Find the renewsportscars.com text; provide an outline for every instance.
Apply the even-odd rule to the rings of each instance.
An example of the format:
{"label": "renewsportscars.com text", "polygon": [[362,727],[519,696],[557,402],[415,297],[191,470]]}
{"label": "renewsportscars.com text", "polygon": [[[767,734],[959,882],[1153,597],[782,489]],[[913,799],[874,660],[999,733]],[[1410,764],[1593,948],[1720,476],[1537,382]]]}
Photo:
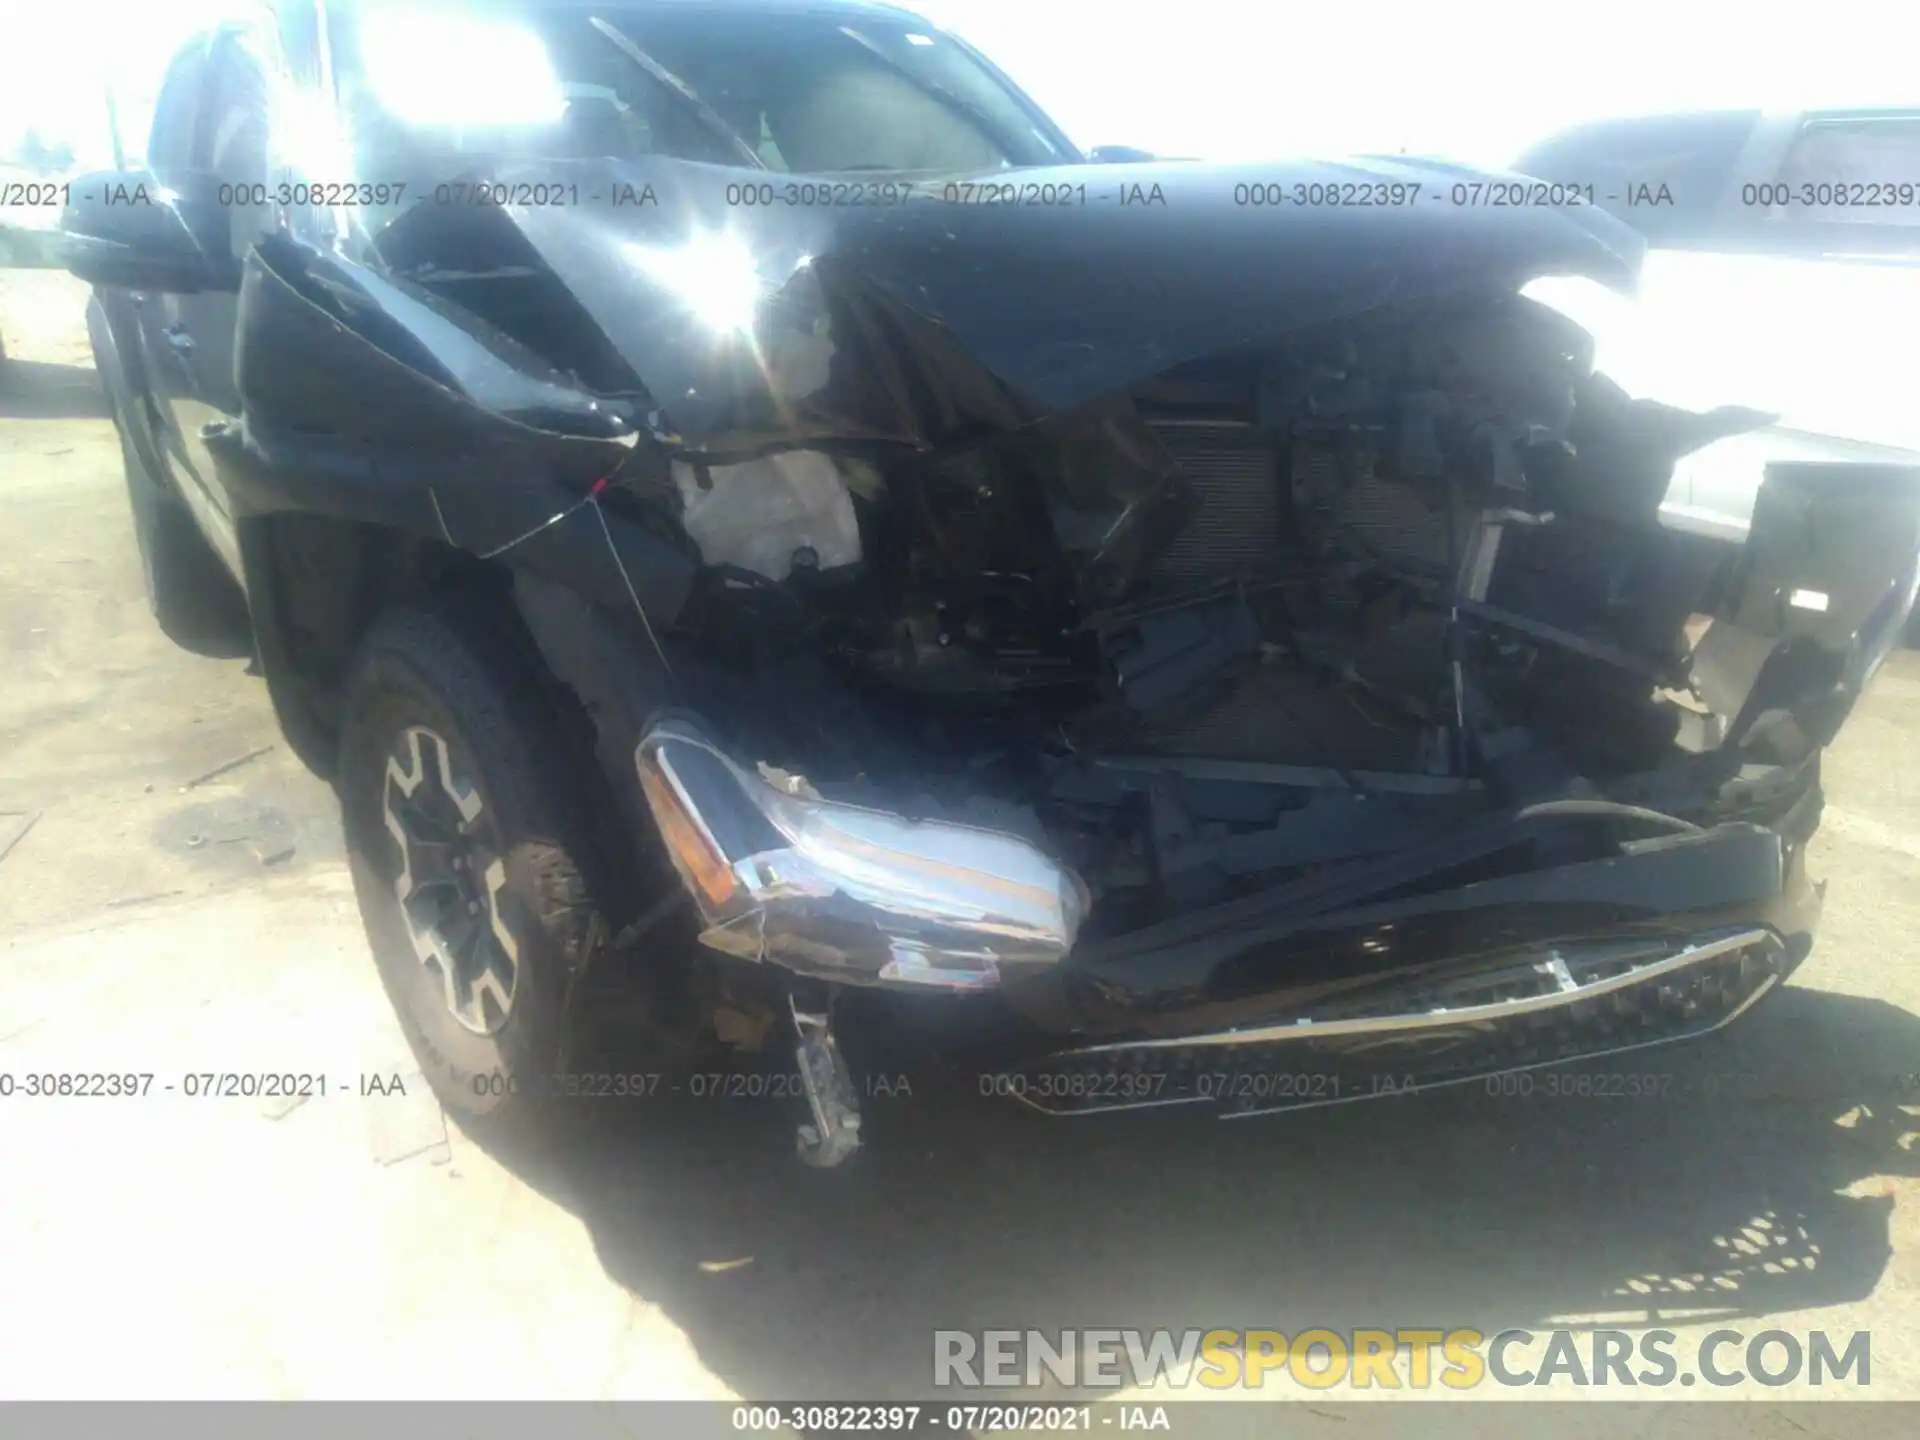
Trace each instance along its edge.
{"label": "renewsportscars.com text", "polygon": [[1473,1389],[1489,1383],[1503,1387],[1630,1388],[1831,1385],[1863,1390],[1871,1384],[1871,1332],[1718,1329],[1697,1338],[1662,1329],[1635,1332],[1618,1329],[1505,1330],[1489,1334],[1470,1328],[1306,1329],[1291,1335],[1275,1330],[1130,1330],[1126,1329],[935,1331],[932,1378],[937,1388],[1000,1389],[1017,1387],[1257,1389],[1273,1383],[1315,1389]]}

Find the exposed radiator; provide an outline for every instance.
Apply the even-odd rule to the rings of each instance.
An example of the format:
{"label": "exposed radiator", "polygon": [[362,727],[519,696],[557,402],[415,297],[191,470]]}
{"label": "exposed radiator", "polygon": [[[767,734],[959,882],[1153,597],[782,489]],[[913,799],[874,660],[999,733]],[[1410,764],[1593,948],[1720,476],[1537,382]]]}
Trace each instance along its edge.
{"label": "exposed radiator", "polygon": [[1290,472],[1286,474],[1287,441],[1242,423],[1226,421],[1154,421],[1153,431],[1199,499],[1198,514],[1155,561],[1150,578],[1170,586],[1189,586],[1232,576],[1272,558],[1287,536],[1289,494],[1299,496],[1313,523],[1347,532],[1381,560],[1411,571],[1443,574],[1450,560],[1443,493],[1437,487],[1376,477],[1370,453],[1360,449],[1349,458],[1344,476],[1332,448],[1310,438],[1293,443]]}
{"label": "exposed radiator", "polygon": [[1154,562],[1150,577],[1170,586],[1188,586],[1229,576],[1271,558],[1284,535],[1285,513],[1275,455],[1268,437],[1247,424],[1231,422],[1165,422],[1152,424],[1157,437],[1200,500],[1197,515]]}
{"label": "exposed radiator", "polygon": [[[1150,582],[1171,589],[1194,588],[1268,566],[1286,550],[1331,531],[1343,533],[1391,565],[1414,571],[1444,570],[1448,547],[1444,511],[1436,511],[1426,489],[1376,477],[1368,451],[1358,449],[1342,464],[1331,444],[1315,436],[1293,441],[1239,422],[1153,422],[1153,431],[1197,496],[1198,514],[1152,565]],[[1149,749],[1182,755],[1321,765],[1332,755],[1357,768],[1393,770],[1418,767],[1420,728],[1377,707],[1359,706],[1349,691],[1285,662],[1254,668],[1199,712],[1161,722],[1142,737]],[[1343,613],[1348,602],[1337,586],[1315,598],[1322,620]],[[1301,507],[1305,534],[1293,537],[1294,506]],[[1423,632],[1413,644],[1432,656],[1434,641]]]}
{"label": "exposed radiator", "polygon": [[1327,448],[1304,443],[1295,449],[1292,474],[1295,492],[1309,499],[1322,522],[1357,539],[1376,557],[1400,568],[1427,573],[1443,573],[1450,561],[1444,493],[1433,484],[1412,484],[1376,476],[1372,456],[1363,450],[1350,459],[1347,475],[1339,475],[1337,457]]}

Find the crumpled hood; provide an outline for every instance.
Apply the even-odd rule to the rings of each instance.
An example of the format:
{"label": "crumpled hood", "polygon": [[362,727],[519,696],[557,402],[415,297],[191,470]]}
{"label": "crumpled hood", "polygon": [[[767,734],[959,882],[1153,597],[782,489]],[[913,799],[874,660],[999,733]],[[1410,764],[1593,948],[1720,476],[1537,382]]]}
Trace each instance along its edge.
{"label": "crumpled hood", "polygon": [[[634,369],[659,407],[658,426],[690,449],[761,449],[787,444],[868,439],[922,445],[1020,423],[1112,393],[1182,362],[1395,302],[1558,273],[1587,275],[1615,287],[1631,286],[1644,245],[1631,229],[1598,209],[1456,205],[1451,187],[1496,176],[1432,161],[1370,159],[1266,165],[1169,164],[1060,166],[950,182],[917,180],[908,199],[889,199],[907,183],[884,176],[800,177],[667,160],[575,162],[495,179],[578,187],[579,204],[506,207],[506,213]],[[1293,186],[1338,186],[1342,204],[1295,205]],[[1381,184],[1403,186],[1404,204],[1367,204]],[[1282,203],[1254,205],[1249,186]]]}

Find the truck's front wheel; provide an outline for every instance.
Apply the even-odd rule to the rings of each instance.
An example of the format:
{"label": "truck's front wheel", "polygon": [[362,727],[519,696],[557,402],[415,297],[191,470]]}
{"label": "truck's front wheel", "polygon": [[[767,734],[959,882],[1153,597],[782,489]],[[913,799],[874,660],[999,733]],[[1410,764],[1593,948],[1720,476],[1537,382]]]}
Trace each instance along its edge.
{"label": "truck's front wheel", "polygon": [[379,972],[422,1071],[444,1105],[462,1116],[498,1124],[537,1107],[562,1060],[570,994],[605,933],[589,879],[594,872],[578,772],[569,760],[547,690],[519,649],[451,607],[401,609],[380,620],[361,646],[349,681],[337,776],[355,890]]}

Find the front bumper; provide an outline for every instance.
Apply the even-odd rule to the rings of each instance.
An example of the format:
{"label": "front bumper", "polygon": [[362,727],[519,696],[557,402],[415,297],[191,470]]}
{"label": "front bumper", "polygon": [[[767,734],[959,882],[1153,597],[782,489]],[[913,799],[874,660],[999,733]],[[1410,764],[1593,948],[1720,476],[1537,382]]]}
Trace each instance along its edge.
{"label": "front bumper", "polygon": [[1655,936],[1590,940],[1521,948],[1453,978],[1409,982],[1361,999],[1317,1006],[1268,1023],[1163,1038],[1118,1041],[1059,1052],[997,1073],[993,1089],[1050,1114],[1074,1114],[1186,1104],[1212,1105],[1229,1119],[1413,1093],[1490,1076],[1626,1052],[1701,1036],[1731,1023],[1772,991],[1794,967],[1797,950],[1768,927],[1732,926],[1679,940]]}
{"label": "front bumper", "polygon": [[[1018,836],[827,802],[778,772],[753,772],[715,746],[692,719],[673,717],[650,727],[635,753],[643,787],[683,880],[706,920],[702,941],[718,950],[811,976],[899,991],[987,991],[1017,1032],[993,1069],[1000,1091],[1053,1114],[1208,1102],[1235,1116],[1369,1098],[1692,1038],[1729,1024],[1778,985],[1809,950],[1820,897],[1804,876],[1803,844],[1819,813],[1817,780],[1774,829],[1742,823],[1631,844],[1616,856],[1534,869],[1446,889],[1406,892],[1424,861],[1419,845],[1381,860],[1371,874],[1316,877],[1122,936],[1075,945],[1089,900],[1075,875]],[[1513,843],[1512,818],[1491,817],[1433,843],[1447,863]]]}

